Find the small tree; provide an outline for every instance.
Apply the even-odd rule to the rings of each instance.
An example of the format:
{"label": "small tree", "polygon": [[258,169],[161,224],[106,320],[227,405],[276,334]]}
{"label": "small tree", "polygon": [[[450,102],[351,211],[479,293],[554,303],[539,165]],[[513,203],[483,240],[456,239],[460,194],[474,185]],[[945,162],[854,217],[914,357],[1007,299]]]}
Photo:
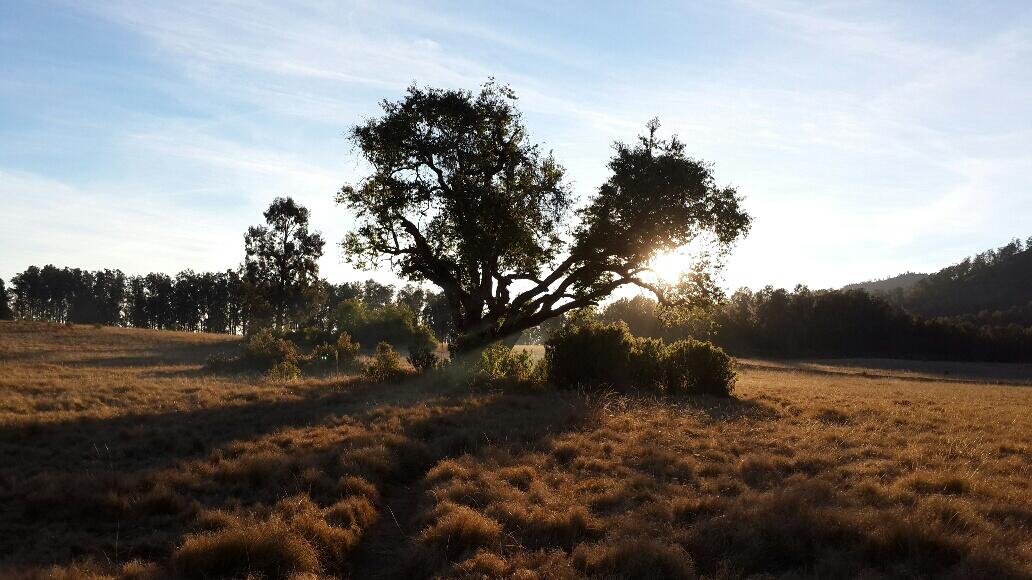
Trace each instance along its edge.
{"label": "small tree", "polygon": [[0,279],[0,320],[9,320],[13,319],[13,312],[9,304],[10,296],[7,290],[3,279]]}
{"label": "small tree", "polygon": [[318,286],[318,260],[323,254],[324,240],[318,232],[309,232],[309,209],[299,205],[290,197],[275,199],[264,213],[267,225],[250,227],[245,237],[245,249],[246,253],[244,269],[245,279],[252,301],[264,300],[270,310],[277,328],[283,328],[288,316],[297,315],[302,308],[311,303]]}
{"label": "small tree", "polygon": [[371,267],[386,257],[400,275],[414,282],[429,281],[442,289],[452,318],[457,351],[476,348],[530,328],[571,310],[597,304],[622,285],[633,284],[651,291],[665,304],[689,305],[706,300],[714,289],[707,262],[700,262],[689,282],[674,289],[649,280],[650,262],[657,253],[682,247],[708,234],[721,254],[749,229],[750,220],[734,187],[717,187],[709,164],[688,157],[680,140],[658,138],[658,121],[648,123],[648,132],[633,144],[616,143],[608,179],[572,220],[573,198],[561,165],[529,140],[511,89],[488,82],[477,95],[466,91],[410,88],[401,102],[382,102],[384,115],[351,129],[351,137],[371,166],[372,173],[358,184],[344,186],[337,199],[356,213],[358,226],[343,241],[348,260],[361,267]]}

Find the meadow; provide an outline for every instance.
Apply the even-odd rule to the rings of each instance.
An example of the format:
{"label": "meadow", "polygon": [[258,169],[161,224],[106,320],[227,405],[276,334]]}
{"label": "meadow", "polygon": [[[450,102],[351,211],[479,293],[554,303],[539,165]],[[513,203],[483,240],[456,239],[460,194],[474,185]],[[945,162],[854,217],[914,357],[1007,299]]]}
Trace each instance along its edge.
{"label": "meadow", "polygon": [[391,385],[369,383],[358,374],[336,373],[281,383],[248,373],[212,373],[203,364],[211,354],[236,352],[240,340],[234,336],[0,321],[0,578],[258,578],[382,577],[661,578],[823,577],[1030,578],[1032,570],[1032,367],[1019,365],[914,363],[883,360],[805,361],[743,360],[734,399],[577,392],[477,392],[417,379]]}

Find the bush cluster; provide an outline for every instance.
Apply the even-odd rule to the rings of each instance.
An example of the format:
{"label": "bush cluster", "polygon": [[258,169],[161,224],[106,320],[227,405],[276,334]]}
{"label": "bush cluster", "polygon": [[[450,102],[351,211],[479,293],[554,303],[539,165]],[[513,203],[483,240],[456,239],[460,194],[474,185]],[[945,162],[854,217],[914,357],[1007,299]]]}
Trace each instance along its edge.
{"label": "bush cluster", "polygon": [[511,387],[521,387],[536,386],[540,381],[540,376],[538,370],[531,357],[526,351],[519,351],[501,342],[496,342],[485,348],[475,362],[471,378],[474,386]]}
{"label": "bush cluster", "polygon": [[436,353],[439,347],[439,343],[428,328],[424,326],[420,326],[415,329],[409,345],[409,350],[408,361],[417,371],[422,372],[432,370],[440,366],[441,362]]}
{"label": "bush cluster", "polygon": [[270,329],[262,329],[253,335],[244,346],[242,357],[242,361],[245,365],[267,371],[282,363],[288,362],[296,365],[300,357],[300,352],[298,348],[292,341],[279,337]]}
{"label": "bush cluster", "polygon": [[328,364],[332,365],[337,369],[343,367],[347,368],[353,363],[360,350],[360,344],[352,340],[350,336],[346,333],[342,333],[334,342],[324,342],[316,346],[308,357],[308,362],[312,364]]}
{"label": "bush cluster", "polygon": [[710,343],[687,338],[668,344],[659,339],[634,337],[624,323],[607,324],[586,320],[560,327],[546,342],[543,369],[546,381],[559,388],[635,388],[654,389],[674,393],[696,393],[730,397],[737,377],[733,359],[721,349]]}
{"label": "bush cluster", "polygon": [[410,370],[406,367],[400,354],[388,342],[380,342],[377,346],[373,357],[365,366],[364,373],[371,380],[378,382],[395,382],[411,374]]}
{"label": "bush cluster", "polygon": [[305,355],[295,342],[286,337],[293,334],[280,334],[271,329],[262,329],[250,337],[245,343],[240,356],[234,357],[221,353],[214,354],[208,358],[206,365],[208,370],[216,372],[235,370],[257,370],[266,373],[268,377],[274,380],[298,380],[301,376],[301,367],[329,365],[336,369],[352,367],[361,347],[345,333],[341,334],[332,342],[322,342]]}

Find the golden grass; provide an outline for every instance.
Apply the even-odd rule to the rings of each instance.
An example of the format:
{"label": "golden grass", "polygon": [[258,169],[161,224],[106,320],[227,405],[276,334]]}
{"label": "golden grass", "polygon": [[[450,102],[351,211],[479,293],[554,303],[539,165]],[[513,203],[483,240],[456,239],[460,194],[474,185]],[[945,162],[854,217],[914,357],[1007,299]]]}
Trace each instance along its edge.
{"label": "golden grass", "polygon": [[1022,366],[955,367],[940,381],[934,367],[877,361],[815,362],[746,361],[734,400],[466,392],[411,382],[378,386],[350,376],[323,376],[282,384],[251,375],[211,375],[201,369],[208,354],[237,346],[230,336],[0,322],[0,576],[70,578],[251,577],[696,577],[1032,577],[1032,388],[972,382],[1020,382]]}

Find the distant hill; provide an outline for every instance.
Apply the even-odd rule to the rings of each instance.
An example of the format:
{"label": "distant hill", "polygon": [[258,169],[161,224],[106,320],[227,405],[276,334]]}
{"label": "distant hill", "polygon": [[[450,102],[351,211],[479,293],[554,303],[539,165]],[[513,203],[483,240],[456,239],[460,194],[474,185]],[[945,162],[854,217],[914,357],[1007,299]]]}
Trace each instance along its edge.
{"label": "distant hill", "polygon": [[842,290],[864,290],[872,294],[889,294],[899,290],[906,291],[913,287],[919,282],[929,276],[929,274],[923,273],[909,272],[888,278],[850,284],[843,287]]}
{"label": "distant hill", "polygon": [[1032,237],[1026,242],[1016,239],[1001,248],[984,252],[941,270],[922,280],[905,293],[903,305],[912,312],[929,317],[976,317],[985,324],[998,312],[996,324],[1008,324],[1013,322],[1026,326],[1032,322],[1024,318],[1032,312]]}
{"label": "distant hill", "polygon": [[908,273],[887,279],[846,285],[843,289],[862,289],[885,298],[915,314],[928,318],[945,317],[982,326],[1004,326],[1012,324],[1027,327],[1032,326],[1032,236],[1025,242],[1017,238],[1000,248],[988,250],[931,274]]}

